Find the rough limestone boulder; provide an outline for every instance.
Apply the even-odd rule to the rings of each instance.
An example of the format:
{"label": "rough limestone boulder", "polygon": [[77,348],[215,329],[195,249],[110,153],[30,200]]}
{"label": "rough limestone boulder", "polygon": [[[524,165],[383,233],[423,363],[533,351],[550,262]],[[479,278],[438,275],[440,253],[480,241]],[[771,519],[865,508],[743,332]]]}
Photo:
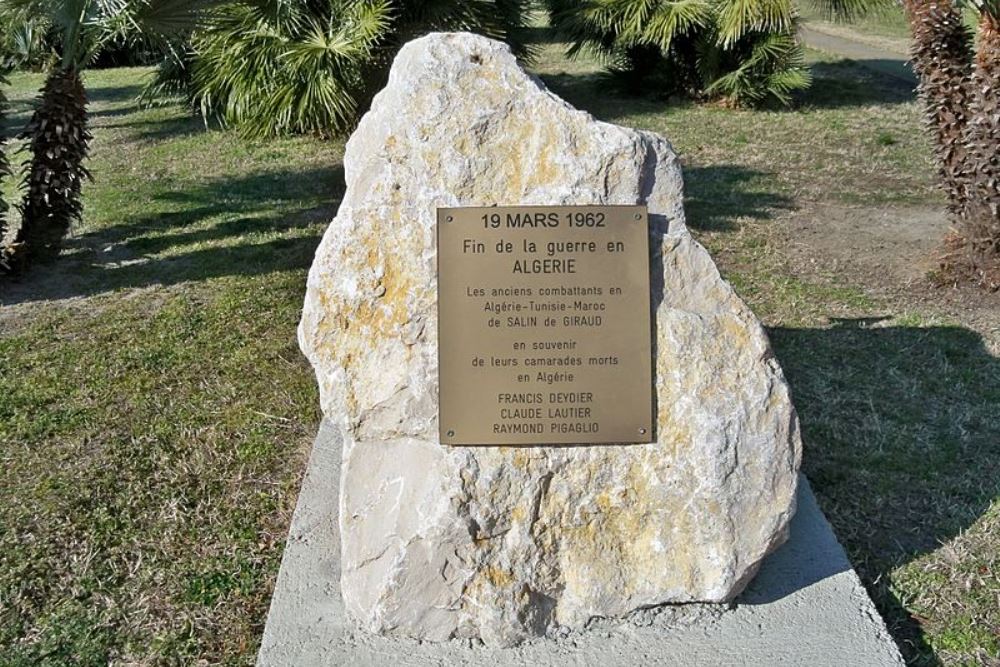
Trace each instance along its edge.
{"label": "rough limestone boulder", "polygon": [[[706,251],[692,239],[683,221],[681,167],[669,143],[661,137],[596,121],[562,101],[521,69],[505,45],[471,34],[433,34],[407,44],[396,58],[388,82],[346,146],[346,195],[318,250],[310,272],[299,338],[318,378],[323,411],[344,434],[340,514],[343,598],[351,616],[372,632],[432,640],[480,638],[489,645],[508,645],[564,627],[580,627],[593,617],[612,617],[662,603],[731,600],[750,581],[764,557],[784,541],[794,505],[801,444],[788,388],[758,320],[721,277]],[[636,204],[647,203],[651,214],[657,442],[646,445],[620,446],[451,448],[438,443],[435,208],[474,205]]]}

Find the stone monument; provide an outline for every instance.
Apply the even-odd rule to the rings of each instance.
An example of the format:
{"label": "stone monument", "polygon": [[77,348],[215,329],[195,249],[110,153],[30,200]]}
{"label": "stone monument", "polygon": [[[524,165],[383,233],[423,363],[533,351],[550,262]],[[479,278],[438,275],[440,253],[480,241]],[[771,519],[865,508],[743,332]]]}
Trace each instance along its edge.
{"label": "stone monument", "polygon": [[[336,218],[325,233],[310,272],[299,338],[318,378],[323,411],[343,436],[340,518],[343,599],[350,617],[370,632],[435,641],[466,637],[498,647],[664,603],[729,601],[740,593],[766,556],[784,541],[794,508],[801,444],[788,388],[760,324],[684,226],[681,166],[669,143],[660,136],[603,123],[563,102],[522,69],[504,44],[469,34],[433,34],[409,43],[399,52],[387,82],[347,145],[345,160],[347,190]],[[439,429],[439,365],[437,219],[439,208],[644,205],[648,210],[651,357],[652,432],[632,443],[464,446],[445,444]]]}

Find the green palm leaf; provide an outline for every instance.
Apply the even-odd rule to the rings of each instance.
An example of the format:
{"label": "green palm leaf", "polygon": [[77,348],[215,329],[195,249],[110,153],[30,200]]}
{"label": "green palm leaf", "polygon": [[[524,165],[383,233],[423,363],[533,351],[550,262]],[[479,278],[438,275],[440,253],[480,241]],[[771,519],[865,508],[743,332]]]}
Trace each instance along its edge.
{"label": "green palm leaf", "polygon": [[854,21],[864,16],[899,6],[895,0],[811,0],[813,5],[819,9],[830,19],[841,21]]}
{"label": "green palm leaf", "polygon": [[222,4],[222,0],[144,0],[133,4],[130,18],[130,22],[145,33],[150,33],[167,38],[179,35],[185,35],[198,28],[204,26],[209,14],[209,10]]}
{"label": "green palm leaf", "polygon": [[756,104],[772,98],[786,105],[791,102],[791,92],[809,86],[810,78],[803,63],[802,50],[795,37],[797,14],[790,0],[582,0],[548,0],[551,21],[561,35],[571,43],[569,54],[574,55],[586,50],[599,53],[614,72],[629,80],[646,79],[645,90],[655,85],[665,92],[692,94],[696,97],[727,97],[740,104]]}
{"label": "green palm leaf", "polygon": [[[238,128],[245,136],[262,137],[288,133],[309,133],[324,136],[347,131],[356,120],[373,87],[384,74],[392,54],[410,37],[432,30],[475,30],[497,38],[510,37],[512,29],[524,23],[530,3],[526,0],[474,0],[459,3],[448,0],[247,0],[220,5],[193,35],[191,51],[171,63],[169,71],[189,88],[191,101],[206,115]],[[159,90],[174,84],[162,76],[153,83]]]}
{"label": "green palm leaf", "polygon": [[687,34],[697,29],[704,28],[712,23],[713,13],[711,4],[706,0],[679,0],[672,2],[660,3],[656,10],[647,18],[639,35],[641,43],[653,43],[665,52],[669,50],[672,41],[676,36]]}
{"label": "green palm leaf", "polygon": [[728,0],[721,3],[717,21],[721,41],[726,45],[730,45],[751,31],[764,32],[786,32],[793,24],[795,17],[795,11],[790,0]]}

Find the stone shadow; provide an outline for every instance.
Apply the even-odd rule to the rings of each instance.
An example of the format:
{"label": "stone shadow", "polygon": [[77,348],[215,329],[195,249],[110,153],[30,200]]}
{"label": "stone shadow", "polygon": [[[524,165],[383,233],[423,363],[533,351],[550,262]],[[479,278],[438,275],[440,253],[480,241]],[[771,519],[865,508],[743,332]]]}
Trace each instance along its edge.
{"label": "stone shadow", "polygon": [[961,327],[887,326],[877,320],[839,320],[827,329],[776,328],[770,331],[775,350],[791,385],[802,428],[805,449],[803,465],[823,509],[907,660],[914,665],[939,664],[912,609],[906,608],[892,582],[895,570],[921,556],[935,551],[973,525],[1000,496],[1000,412],[1000,360],[991,355],[979,334]]}
{"label": "stone shadow", "polygon": [[[316,225],[332,219],[344,191],[342,166],[327,168],[259,173],[239,178],[207,179],[200,187],[154,195],[150,203],[151,213],[68,238],[63,254],[51,264],[34,266],[26,275],[0,280],[0,303],[5,305],[99,294],[120,289],[170,285],[230,275],[257,275],[309,268],[323,230]],[[302,202],[320,199],[322,204],[307,206]],[[261,208],[280,212],[261,215]]]}
{"label": "stone shadow", "polygon": [[[899,568],[940,549],[974,525],[1000,497],[1000,364],[977,332],[957,326],[890,326],[887,318],[835,320],[829,328],[776,328],[769,330],[774,349],[790,384],[801,424],[804,447],[803,466],[822,509],[909,665],[941,665],[925,636],[918,610],[908,606],[895,582]],[[751,584],[737,604],[760,604],[774,601],[844,570],[845,561],[801,562],[802,571],[777,583],[766,562],[762,573],[771,579]],[[653,310],[663,300],[662,256],[651,254]],[[653,215],[654,238],[663,233],[669,221]],[[953,573],[952,587],[960,587],[958,573]],[[784,549],[801,550],[802,546],[791,542]],[[819,554],[837,551],[827,548],[809,551]],[[788,560],[780,551],[771,557]],[[785,573],[795,568],[779,567]]]}

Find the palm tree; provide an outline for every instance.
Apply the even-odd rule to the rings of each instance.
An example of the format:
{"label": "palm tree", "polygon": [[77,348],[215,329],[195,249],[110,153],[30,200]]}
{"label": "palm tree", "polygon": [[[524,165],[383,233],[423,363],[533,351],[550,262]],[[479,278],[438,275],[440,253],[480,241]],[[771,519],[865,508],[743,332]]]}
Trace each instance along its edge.
{"label": "palm tree", "polygon": [[3,196],[2,186],[4,178],[11,174],[5,152],[5,115],[7,103],[2,87],[7,83],[2,71],[0,71],[0,270],[6,265],[5,257],[6,251],[4,243],[7,229],[6,215],[9,208]]}
{"label": "palm tree", "polygon": [[167,33],[196,21],[204,4],[195,0],[0,0],[6,16],[20,16],[37,30],[50,32],[50,43],[56,45],[55,61],[48,74],[32,115],[21,135],[27,142],[31,156],[24,176],[25,195],[21,205],[22,223],[12,247],[11,259],[15,268],[22,269],[32,262],[50,260],[58,255],[64,238],[73,222],[79,220],[82,213],[81,193],[82,183],[91,176],[84,165],[91,137],[87,124],[87,96],[80,73],[108,40],[146,30],[158,34]]}
{"label": "palm tree", "polygon": [[22,223],[13,246],[12,260],[19,269],[32,261],[50,259],[58,254],[62,241],[72,221],[79,218],[81,212],[80,193],[83,179],[89,175],[82,163],[87,154],[90,135],[87,129],[86,96],[80,74],[106,26],[101,15],[106,6],[85,0],[41,0],[15,5],[26,21],[47,26],[58,36],[59,60],[50,70],[31,118],[21,136],[28,141],[31,157],[24,177],[26,192],[21,206]]}
{"label": "palm tree", "polygon": [[363,63],[374,59],[377,45],[392,18],[389,0],[320,0],[316,2],[285,2],[281,0],[250,0],[227,4],[214,13],[213,20],[193,37],[193,52],[189,65],[193,98],[205,116],[215,115],[247,136],[260,137],[291,133],[328,134],[349,126],[357,114],[360,93],[364,88]]}
{"label": "palm tree", "polygon": [[810,78],[797,37],[798,14],[788,0],[546,0],[553,26],[571,42],[570,56],[584,50],[593,52],[605,59],[612,71],[620,75],[635,88],[654,88],[663,93],[679,93],[698,98],[722,99],[738,105],[755,105],[769,99],[785,104],[791,103],[791,93],[809,86]]}
{"label": "palm tree", "polygon": [[[946,240],[946,253],[942,259],[943,276],[952,281],[969,279],[990,289],[1000,289],[1000,84],[1000,0],[971,0],[968,4],[956,0],[903,0],[902,4],[912,35],[911,58],[918,80],[918,92],[924,105],[928,128],[933,136],[940,180],[947,197],[953,228]],[[819,0],[835,17],[852,19],[885,4],[885,0]],[[963,19],[963,6],[972,6],[978,13],[978,36],[975,40]]]}
{"label": "palm tree", "polygon": [[168,58],[150,89],[151,94],[180,91],[205,117],[216,117],[250,137],[265,137],[293,133],[327,136],[349,132],[385,76],[393,56],[407,40],[433,30],[470,30],[511,42],[520,55],[527,51],[512,38],[512,32],[525,24],[530,0],[315,0],[288,2],[284,0],[229,0],[215,10],[206,25],[191,36],[189,49],[179,58]]}
{"label": "palm tree", "polygon": [[967,150],[964,168],[966,187],[965,202],[959,214],[955,231],[949,241],[953,253],[945,259],[945,267],[953,274],[968,270],[975,281],[993,290],[1000,289],[1000,1],[992,0],[981,3],[975,58],[966,95],[967,110],[962,144]]}

